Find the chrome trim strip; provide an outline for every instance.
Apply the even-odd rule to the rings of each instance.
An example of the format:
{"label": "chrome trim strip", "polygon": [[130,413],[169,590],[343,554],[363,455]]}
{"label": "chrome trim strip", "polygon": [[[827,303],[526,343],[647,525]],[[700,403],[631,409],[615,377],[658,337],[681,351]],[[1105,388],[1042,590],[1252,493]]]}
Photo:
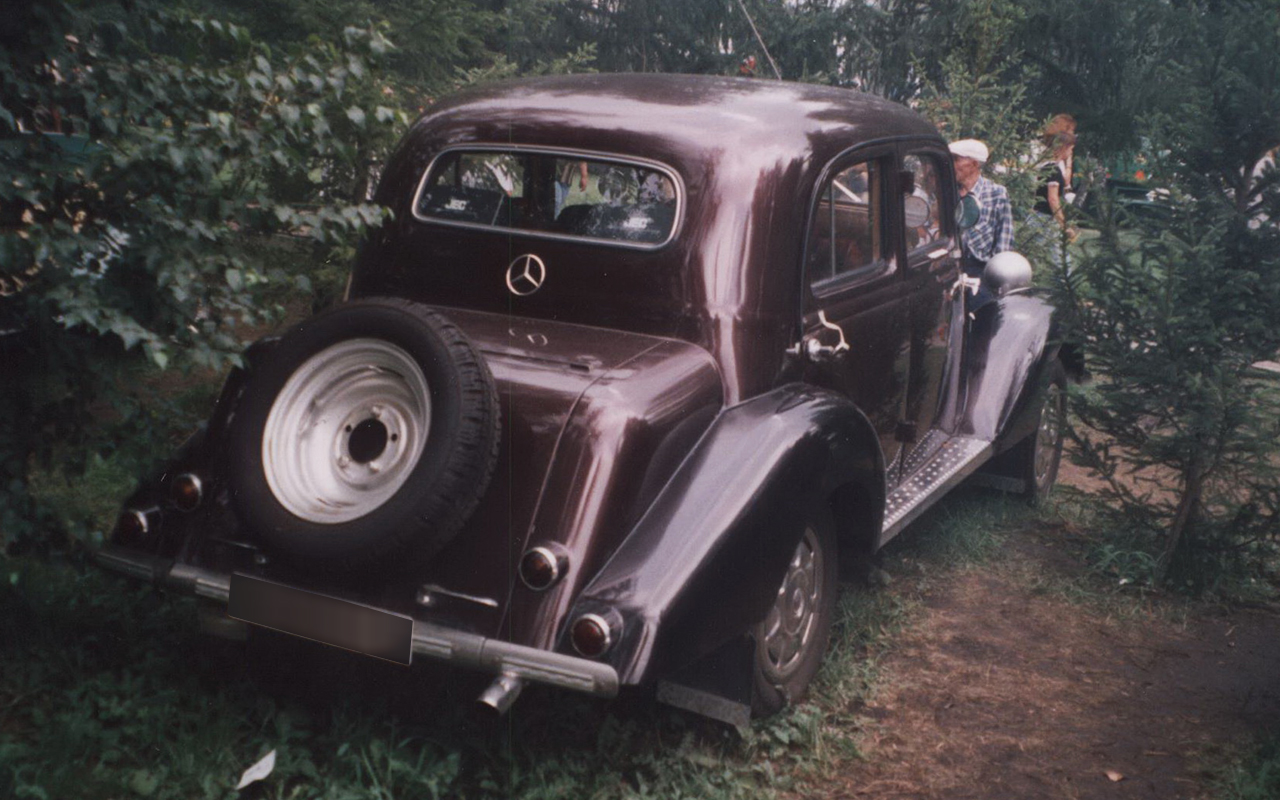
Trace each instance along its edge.
{"label": "chrome trim strip", "polygon": [[499,607],[498,601],[491,598],[454,591],[435,584],[424,584],[421,588],[418,602],[422,605],[427,606],[433,605],[430,595],[439,595],[472,603],[494,609]]}
{"label": "chrome trim strip", "polygon": [[154,566],[155,560],[148,557],[138,557],[127,551],[121,550],[112,545],[104,545],[95,555],[95,559],[100,566],[134,578],[151,581],[155,578]]}
{"label": "chrome trim strip", "polygon": [[[490,638],[415,619],[412,637],[413,654],[499,675],[506,675],[603,697],[614,697],[619,691],[619,678],[616,670],[608,664]],[[162,581],[165,588],[227,604],[229,597],[231,575],[179,563],[168,570]],[[98,552],[97,559],[103,567],[137,578],[155,580],[157,567],[168,562],[108,545]]]}
{"label": "chrome trim strip", "polygon": [[994,451],[992,443],[967,437],[953,437],[942,444],[931,458],[894,490],[887,498],[883,526],[878,545],[883,546],[948,492],[974,472],[988,460]]}

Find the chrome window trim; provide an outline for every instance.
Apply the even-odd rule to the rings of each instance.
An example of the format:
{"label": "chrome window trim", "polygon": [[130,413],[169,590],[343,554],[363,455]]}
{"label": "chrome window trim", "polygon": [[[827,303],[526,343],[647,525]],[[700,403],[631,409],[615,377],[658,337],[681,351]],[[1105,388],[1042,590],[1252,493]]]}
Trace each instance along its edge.
{"label": "chrome window trim", "polygon": [[[686,199],[686,190],[678,171],[664,163],[644,158],[595,151],[539,146],[532,147],[502,143],[475,142],[447,147],[438,152],[430,161],[419,180],[411,202],[411,213],[415,220],[428,224],[491,232],[505,236],[518,235],[547,240],[619,247],[632,250],[653,251],[666,247],[677,237],[682,227]],[[428,180],[440,160],[454,153],[475,153],[479,152],[543,155],[562,157],[650,169],[666,176],[673,184],[676,194],[673,222],[670,232],[663,241],[655,243],[642,243],[596,237],[581,236],[443,219],[424,215],[419,212],[419,204]]]}

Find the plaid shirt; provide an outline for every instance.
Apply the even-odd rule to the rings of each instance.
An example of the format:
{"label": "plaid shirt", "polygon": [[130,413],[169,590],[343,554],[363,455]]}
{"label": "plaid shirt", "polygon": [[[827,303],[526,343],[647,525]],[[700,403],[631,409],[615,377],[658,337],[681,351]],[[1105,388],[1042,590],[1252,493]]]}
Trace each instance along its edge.
{"label": "plaid shirt", "polygon": [[997,253],[1013,249],[1013,227],[1011,207],[1006,188],[980,176],[971,193],[982,207],[978,222],[962,233],[962,241],[968,254],[984,263]]}

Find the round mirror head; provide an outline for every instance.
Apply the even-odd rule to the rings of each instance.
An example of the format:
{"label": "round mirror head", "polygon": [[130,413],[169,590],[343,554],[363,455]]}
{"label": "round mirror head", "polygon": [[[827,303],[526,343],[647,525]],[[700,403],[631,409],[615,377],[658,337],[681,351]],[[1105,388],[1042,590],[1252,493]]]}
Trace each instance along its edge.
{"label": "round mirror head", "polygon": [[1001,297],[1028,288],[1032,280],[1032,268],[1028,260],[1017,251],[1005,251],[994,255],[987,261],[982,276],[982,283],[994,296]]}
{"label": "round mirror head", "polygon": [[916,195],[910,195],[905,198],[903,207],[905,225],[909,228],[918,228],[926,226],[929,220],[930,210],[930,205],[926,199]]}
{"label": "round mirror head", "polygon": [[981,206],[976,197],[970,194],[961,198],[956,210],[956,219],[957,223],[961,229],[967,229],[973,227],[977,222],[981,213]]}

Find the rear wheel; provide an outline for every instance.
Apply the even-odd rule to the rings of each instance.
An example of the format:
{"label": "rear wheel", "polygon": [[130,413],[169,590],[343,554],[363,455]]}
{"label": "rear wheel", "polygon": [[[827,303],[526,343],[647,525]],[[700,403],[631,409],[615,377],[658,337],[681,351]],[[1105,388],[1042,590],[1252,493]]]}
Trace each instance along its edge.
{"label": "rear wheel", "polygon": [[765,619],[758,623],[754,631],[755,643],[753,713],[758,717],[773,714],[801,698],[820,667],[833,623],[837,593],[837,556],[834,532],[829,513],[825,511],[812,516],[794,553],[772,607]]}

